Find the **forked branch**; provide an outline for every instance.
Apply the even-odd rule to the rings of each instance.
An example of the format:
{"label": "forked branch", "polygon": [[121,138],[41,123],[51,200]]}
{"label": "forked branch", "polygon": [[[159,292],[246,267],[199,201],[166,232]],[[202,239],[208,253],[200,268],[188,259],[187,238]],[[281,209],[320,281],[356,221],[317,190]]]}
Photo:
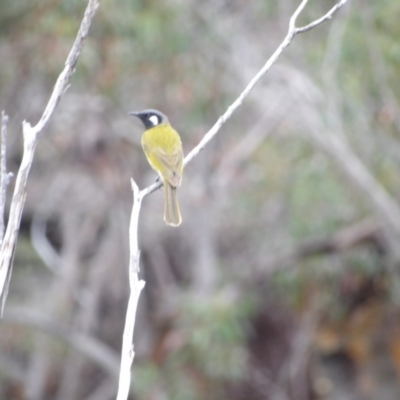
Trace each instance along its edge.
{"label": "forked branch", "polygon": [[73,73],[78,59],[83,47],[84,41],[87,37],[92,20],[99,5],[99,0],[89,0],[88,4],[75,41],[66,61],[64,69],[59,76],[47,105],[40,119],[36,125],[32,126],[27,122],[23,120],[23,129],[24,149],[21,164],[16,179],[14,191],[11,203],[7,227],[5,233],[0,249],[0,296],[2,299],[2,310],[7,296],[8,285],[11,274],[14,253],[23,210],[25,204],[27,180],[34,156],[35,150],[39,136],[47,124],[57,105],[68,86],[71,76]]}
{"label": "forked branch", "polygon": [[[275,51],[266,62],[262,68],[258,72],[250,81],[243,91],[219,118],[216,122],[204,136],[197,146],[196,146],[185,156],[184,163],[185,166],[191,162],[205,147],[216,135],[224,124],[228,121],[236,110],[241,106],[243,102],[249,95],[254,87],[269,70],[290,43],[296,35],[310,30],[330,19],[340,8],[346,4],[348,0],[341,0],[322,17],[303,27],[296,27],[296,20],[303,9],[309,0],[303,0],[290,19],[287,35]],[[162,182],[158,181],[141,191],[144,197],[157,190],[162,186]]]}
{"label": "forked branch", "polygon": [[[141,203],[146,196],[159,189],[162,185],[162,181],[157,181],[153,184],[139,191],[139,189],[134,181],[132,181],[132,186],[134,194],[134,201],[130,225],[130,264],[129,271],[131,292],[128,307],[126,318],[126,322],[123,337],[123,341],[119,388],[117,400],[126,400],[128,396],[131,376],[130,371],[134,356],[133,347],[133,329],[139,295],[144,285],[144,281],[139,280],[138,276],[139,268],[139,252],[137,238],[138,223],[140,211]],[[187,154],[184,161],[185,166],[193,160],[206,146],[215,136],[221,128],[239,107],[248,96],[254,87],[269,70],[297,34],[305,32],[317,26],[332,17],[348,0],[341,0],[325,15],[312,23],[303,27],[296,28],[296,22],[297,18],[309,0],[303,0],[290,19],[288,33],[282,42],[264,65],[248,84],[239,96],[228,108],[224,113],[204,136],[200,143]]]}

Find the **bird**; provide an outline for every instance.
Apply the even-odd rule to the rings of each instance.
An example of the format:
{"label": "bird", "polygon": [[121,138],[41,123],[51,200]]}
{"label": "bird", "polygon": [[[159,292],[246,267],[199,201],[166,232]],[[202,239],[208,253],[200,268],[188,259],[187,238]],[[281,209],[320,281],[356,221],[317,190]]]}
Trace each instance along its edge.
{"label": "bird", "polygon": [[177,195],[177,188],[181,185],[183,169],[183,152],[181,139],[179,134],[171,125],[166,115],[160,111],[153,109],[146,109],[141,111],[135,111],[129,112],[129,115],[139,118],[142,122],[145,128],[141,141],[143,150],[150,165],[160,176],[163,182],[164,190],[164,220],[167,225],[176,227],[180,225],[182,221]]}

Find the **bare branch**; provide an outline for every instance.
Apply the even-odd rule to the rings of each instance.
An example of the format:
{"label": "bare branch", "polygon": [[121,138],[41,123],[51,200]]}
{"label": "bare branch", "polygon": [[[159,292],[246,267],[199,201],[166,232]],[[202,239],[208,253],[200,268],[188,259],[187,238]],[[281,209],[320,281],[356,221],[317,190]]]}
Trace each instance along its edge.
{"label": "bare branch", "polygon": [[100,0],[89,0],[89,3],[87,7],[82,21],[76,38],[71,50],[67,58],[64,69],[58,78],[51,96],[44,112],[38,123],[33,128],[36,135],[40,134],[47,123],[60,100],[62,96],[68,88],[70,79],[75,70],[75,67],[83,47],[84,41],[88,35],[89,29],[94,16],[99,6]]}
{"label": "bare branch", "polygon": [[296,34],[302,33],[308,31],[312,29],[318,25],[326,21],[331,19],[336,12],[344,5],[346,4],[348,0],[340,0],[335,6],[331,8],[332,9],[325,14],[325,15],[318,19],[307,25],[302,27],[296,28],[295,33]]}
{"label": "bare branch", "polygon": [[0,250],[0,294],[4,307],[9,279],[11,275],[13,256],[26,197],[26,191],[27,181],[39,135],[47,124],[58,103],[68,86],[70,78],[74,71],[79,56],[82,50],[84,41],[88,34],[89,28],[99,4],[99,0],[89,0],[86,11],[78,32],[77,37],[67,58],[64,69],[58,78],[51,96],[43,114],[38,123],[33,127],[27,122],[23,120],[23,126],[24,148],[21,164],[17,175],[9,216],[8,223],[4,238]]}
{"label": "bare branch", "polygon": [[309,0],[303,0],[294,13],[290,19],[289,23],[289,27],[288,34],[293,33],[295,34],[296,28],[295,23],[296,25],[296,21],[299,15],[304,8],[308,1]]}
{"label": "bare branch", "polygon": [[13,175],[12,173],[7,173],[6,166],[6,144],[7,128],[8,118],[3,109],[2,113],[1,128],[1,139],[0,162],[0,171],[1,175],[0,182],[0,242],[3,240],[5,227],[4,218],[4,213],[6,201],[6,197],[7,187]]}
{"label": "bare branch", "polygon": [[342,0],[323,17],[316,21],[302,28],[295,28],[296,19],[309,0],[303,0],[292,16],[290,20],[288,32],[285,38],[259,71],[252,79],[236,100],[230,105],[226,111],[218,120],[214,125],[205,135],[198,145],[185,157],[184,164],[187,165],[213,138],[224,124],[241,105],[248,96],[254,87],[269,70],[293,39],[295,35],[304,32],[313,28],[330,18],[331,18],[334,13],[348,1],[346,0]]}
{"label": "bare branch", "polygon": [[142,289],[144,288],[145,282],[138,277],[139,269],[139,263],[140,253],[138,245],[138,224],[141,205],[143,197],[143,191],[140,191],[137,185],[132,178],[131,183],[134,197],[129,231],[130,253],[129,274],[130,294],[126,316],[123,338],[121,360],[119,383],[117,400],[127,400],[130,388],[131,374],[131,367],[134,357],[133,336],[138,300]]}
{"label": "bare branch", "polygon": [[[269,70],[297,34],[305,32],[319,25],[332,17],[348,0],[342,0],[338,3],[326,14],[322,17],[306,26],[300,28],[296,28],[295,24],[299,15],[304,8],[308,1],[309,0],[303,0],[290,19],[288,32],[285,38],[259,71],[251,80],[242,92],[232,104],[227,109],[224,113],[204,136],[198,145],[193,148],[186,156],[184,160],[184,164],[185,166],[193,160],[215,136],[237,109],[241,106],[243,102],[249,95],[254,87]],[[155,191],[162,187],[162,182],[158,181],[143,190],[143,198]]]}

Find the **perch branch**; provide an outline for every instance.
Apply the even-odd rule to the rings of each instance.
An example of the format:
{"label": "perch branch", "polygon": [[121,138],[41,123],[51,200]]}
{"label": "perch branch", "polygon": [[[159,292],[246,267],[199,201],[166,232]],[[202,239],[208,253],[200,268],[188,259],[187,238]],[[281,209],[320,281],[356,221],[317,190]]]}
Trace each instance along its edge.
{"label": "perch branch", "polygon": [[[163,185],[161,179],[140,191],[136,184],[132,179],[132,187],[134,194],[134,199],[130,224],[130,264],[129,268],[130,288],[131,292],[129,300],[123,337],[121,365],[118,394],[116,400],[125,400],[128,398],[131,375],[130,371],[134,356],[133,345],[133,330],[137,304],[140,293],[144,286],[144,281],[138,279],[139,265],[139,258],[140,254],[138,246],[137,235],[139,215],[142,200],[148,195],[157,190]],[[193,160],[205,147],[210,142],[236,110],[241,106],[243,102],[248,96],[254,87],[269,70],[293,39],[295,35],[309,30],[331,18],[335,12],[347,2],[347,0],[342,0],[333,7],[325,16],[302,28],[296,28],[296,21],[298,16],[308,2],[308,0],[303,0],[290,19],[288,33],[282,42],[260,70],[251,80],[239,96],[229,107],[205,135],[198,145],[191,150],[184,160],[185,166]]]}
{"label": "perch branch", "polygon": [[[328,20],[332,18],[333,16],[348,0],[342,0],[333,7],[322,17],[303,27],[296,28],[296,21],[298,16],[308,2],[308,0],[303,0],[290,19],[288,32],[285,38],[259,71],[250,81],[243,91],[219,118],[211,128],[204,136],[197,146],[196,146],[185,156],[184,163],[185,166],[191,162],[205,147],[216,135],[224,124],[228,121],[235,111],[241,106],[243,102],[249,95],[254,87],[269,70],[283,52],[289,45],[296,35],[310,30]],[[157,181],[141,191],[143,198],[155,191],[159,189],[162,185],[162,181]]]}
{"label": "perch branch", "polygon": [[21,219],[26,197],[26,189],[28,176],[33,160],[36,147],[40,133],[42,132],[49,120],[62,96],[68,87],[69,81],[75,69],[76,64],[83,47],[84,41],[88,34],[89,28],[99,4],[99,0],[89,0],[88,4],[75,41],[67,58],[64,69],[59,76],[47,105],[40,119],[36,125],[32,126],[27,122],[23,120],[23,129],[24,149],[21,164],[17,176],[9,214],[8,224],[0,250],[0,295],[3,307],[7,296],[8,284],[11,274],[14,251],[19,230]]}
{"label": "perch branch", "polygon": [[117,400],[124,400],[128,398],[131,378],[131,366],[134,358],[133,337],[137,306],[140,294],[145,284],[144,280],[139,280],[139,263],[140,253],[138,245],[138,223],[141,205],[143,197],[143,191],[140,191],[137,185],[132,178],[131,182],[133,193],[133,204],[129,232],[130,257],[129,266],[129,273],[130,295],[127,310],[123,338],[121,360],[119,383],[118,389]]}

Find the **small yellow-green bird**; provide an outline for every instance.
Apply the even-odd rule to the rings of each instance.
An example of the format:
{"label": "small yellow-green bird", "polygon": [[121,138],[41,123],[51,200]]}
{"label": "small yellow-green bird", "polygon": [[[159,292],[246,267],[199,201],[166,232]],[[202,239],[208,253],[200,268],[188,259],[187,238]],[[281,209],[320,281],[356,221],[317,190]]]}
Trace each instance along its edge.
{"label": "small yellow-green bird", "polygon": [[137,117],[143,122],[145,129],[141,140],[143,149],[149,163],[154,170],[158,172],[163,181],[164,187],[164,197],[165,201],[164,208],[164,220],[166,224],[173,226],[179,226],[182,222],[177,195],[177,187],[181,186],[183,167],[183,153],[181,140],[179,135],[170,124],[166,115],[159,111],[154,109],[148,109],[138,112],[130,112],[129,114]]}

